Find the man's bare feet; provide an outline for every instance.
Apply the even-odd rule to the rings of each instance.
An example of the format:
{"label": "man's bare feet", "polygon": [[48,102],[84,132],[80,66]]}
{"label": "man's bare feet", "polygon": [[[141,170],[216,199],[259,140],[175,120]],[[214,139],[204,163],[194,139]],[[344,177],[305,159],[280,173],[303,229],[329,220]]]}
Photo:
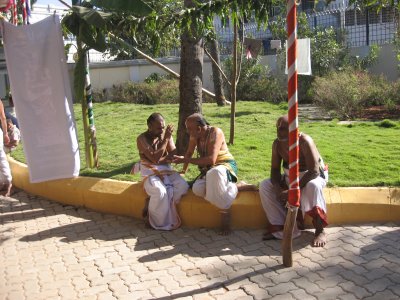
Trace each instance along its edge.
{"label": "man's bare feet", "polygon": [[220,211],[221,217],[221,226],[219,234],[222,235],[229,235],[231,232],[230,224],[231,220],[231,213],[230,209],[226,209],[228,210],[222,210]]}
{"label": "man's bare feet", "polygon": [[238,189],[238,191],[257,191],[259,190],[257,186],[252,184],[248,184],[244,181],[240,181],[240,182],[236,184]]}
{"label": "man's bare feet", "polygon": [[323,223],[320,217],[317,215],[313,220],[314,225],[315,227],[315,231],[314,238],[312,244],[313,247],[324,247],[326,243],[327,239],[326,233],[324,231],[323,227]]}
{"label": "man's bare feet", "polygon": [[10,183],[9,183],[6,188],[6,192],[4,196],[6,197],[10,197],[11,195],[12,184]]}
{"label": "man's bare feet", "polygon": [[0,191],[2,195],[6,197],[10,197],[11,195],[12,189],[12,185],[11,183],[9,184],[1,184],[0,187]]}
{"label": "man's bare feet", "polygon": [[323,231],[322,231],[318,233],[317,232],[315,233],[314,238],[312,244],[313,247],[324,247],[327,241],[327,237],[325,232]]}

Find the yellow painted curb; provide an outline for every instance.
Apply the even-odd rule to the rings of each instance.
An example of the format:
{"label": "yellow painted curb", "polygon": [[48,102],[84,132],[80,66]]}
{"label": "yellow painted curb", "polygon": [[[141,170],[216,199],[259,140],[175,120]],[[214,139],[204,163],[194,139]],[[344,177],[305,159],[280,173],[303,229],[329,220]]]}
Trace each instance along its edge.
{"label": "yellow painted curb", "polygon": [[[140,218],[146,195],[140,182],[126,182],[107,179],[101,179],[89,177],[80,177],[69,179],[56,180],[39,183],[30,183],[27,166],[9,157],[10,166],[12,171],[14,185],[30,193],[41,196],[65,204],[86,207],[96,211]],[[323,191],[327,201],[328,219],[329,224],[350,224],[368,222],[383,222],[400,221],[400,188],[369,188],[362,187],[358,188],[327,188]],[[220,222],[219,210],[203,199],[196,196],[190,191],[181,200],[178,206],[178,210],[184,226],[191,227],[218,227]],[[232,228],[265,228],[268,222],[262,207],[258,192],[240,192],[232,207]],[[309,224],[311,220],[305,220]]]}

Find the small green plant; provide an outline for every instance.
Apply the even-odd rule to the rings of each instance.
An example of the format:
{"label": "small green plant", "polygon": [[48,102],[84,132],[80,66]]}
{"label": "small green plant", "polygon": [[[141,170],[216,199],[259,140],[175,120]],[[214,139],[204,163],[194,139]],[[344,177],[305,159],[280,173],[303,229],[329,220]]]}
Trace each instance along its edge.
{"label": "small green plant", "polygon": [[392,128],[397,126],[396,122],[386,119],[383,120],[377,123],[377,126],[384,128]]}
{"label": "small green plant", "polygon": [[150,74],[149,76],[145,78],[144,82],[147,83],[159,82],[163,80],[168,80],[175,79],[169,74],[162,74],[154,72],[155,73]]}

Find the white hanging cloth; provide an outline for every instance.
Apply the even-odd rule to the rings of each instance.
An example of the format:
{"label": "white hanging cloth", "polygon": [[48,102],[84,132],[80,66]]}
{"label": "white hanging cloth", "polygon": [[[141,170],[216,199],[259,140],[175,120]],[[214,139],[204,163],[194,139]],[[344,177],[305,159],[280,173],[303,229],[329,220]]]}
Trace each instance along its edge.
{"label": "white hanging cloth", "polygon": [[[310,41],[309,37],[304,39],[297,39],[297,73],[300,75],[312,75],[311,62],[311,50]],[[287,59],[286,61],[286,65],[285,74],[287,74]],[[285,46],[286,48],[286,58],[287,56],[287,42]]]}
{"label": "white hanging cloth", "polygon": [[57,179],[74,177],[79,175],[80,165],[79,148],[72,104],[72,97],[66,61],[59,17],[55,15],[47,18],[40,22],[26,26],[15,26],[4,21],[2,28],[6,61],[15,108],[23,138],[23,145],[30,176],[30,181],[33,183]]}

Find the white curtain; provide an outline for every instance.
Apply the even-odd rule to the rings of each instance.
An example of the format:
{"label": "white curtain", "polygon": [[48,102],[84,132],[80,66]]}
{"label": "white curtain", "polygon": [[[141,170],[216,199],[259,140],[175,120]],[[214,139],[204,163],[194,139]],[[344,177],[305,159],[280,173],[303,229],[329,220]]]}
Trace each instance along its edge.
{"label": "white curtain", "polygon": [[6,61],[15,108],[21,131],[23,144],[31,182],[39,182],[56,179],[73,177],[79,175],[80,163],[78,142],[72,104],[72,97],[65,56],[59,16],[53,15],[40,22],[31,25],[15,26],[4,21],[2,28]]}

